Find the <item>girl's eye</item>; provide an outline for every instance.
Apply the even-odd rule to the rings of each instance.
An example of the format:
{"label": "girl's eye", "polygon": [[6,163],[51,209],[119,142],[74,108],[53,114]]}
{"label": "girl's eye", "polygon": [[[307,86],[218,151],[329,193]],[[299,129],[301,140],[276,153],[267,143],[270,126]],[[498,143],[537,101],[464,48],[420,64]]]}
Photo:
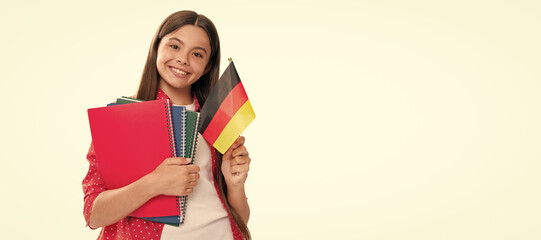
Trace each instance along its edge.
{"label": "girl's eye", "polygon": [[200,58],[204,57],[199,53],[193,53],[193,55],[199,58]]}
{"label": "girl's eye", "polygon": [[170,45],[171,48],[176,50],[180,48],[176,45]]}

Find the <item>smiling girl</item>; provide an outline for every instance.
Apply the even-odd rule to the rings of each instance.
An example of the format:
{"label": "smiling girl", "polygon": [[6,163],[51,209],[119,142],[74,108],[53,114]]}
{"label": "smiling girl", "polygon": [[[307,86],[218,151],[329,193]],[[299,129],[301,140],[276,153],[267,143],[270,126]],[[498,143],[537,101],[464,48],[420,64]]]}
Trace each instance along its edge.
{"label": "smiling girl", "polygon": [[[96,164],[96,158],[92,144],[87,155],[89,170],[83,181],[84,201],[84,215],[88,226],[93,229],[102,228],[98,239],[251,239],[247,226],[250,213],[244,187],[251,159],[245,146],[243,137],[239,137],[226,153],[220,154],[199,135],[193,166],[188,164],[192,160],[178,157],[165,159],[153,172],[126,186],[116,189],[104,189]],[[136,97],[142,100],[169,99],[175,105],[185,106],[189,110],[199,111],[219,77],[220,47],[218,35],[214,25],[209,19],[192,11],[182,11],[171,14],[163,21],[153,38]],[[132,212],[149,200],[158,195],[189,196],[184,223],[176,227],[127,216]]]}

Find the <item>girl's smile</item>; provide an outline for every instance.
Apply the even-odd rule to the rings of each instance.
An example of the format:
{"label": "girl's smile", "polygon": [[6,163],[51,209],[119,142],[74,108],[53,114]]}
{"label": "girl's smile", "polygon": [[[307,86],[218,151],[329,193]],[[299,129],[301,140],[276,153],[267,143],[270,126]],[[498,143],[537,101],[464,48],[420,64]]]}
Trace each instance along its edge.
{"label": "girl's smile", "polygon": [[178,77],[183,78],[188,77],[186,76],[190,74],[190,73],[186,71],[181,70],[181,69],[170,66],[171,67],[169,67],[171,71],[172,71],[174,75]]}

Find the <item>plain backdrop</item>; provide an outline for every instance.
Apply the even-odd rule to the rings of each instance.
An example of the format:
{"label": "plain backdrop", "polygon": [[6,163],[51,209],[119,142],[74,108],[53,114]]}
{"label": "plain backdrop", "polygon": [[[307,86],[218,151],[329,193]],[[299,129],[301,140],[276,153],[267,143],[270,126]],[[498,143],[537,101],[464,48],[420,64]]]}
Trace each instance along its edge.
{"label": "plain backdrop", "polygon": [[135,94],[151,39],[162,20],[174,11],[192,9],[211,18],[219,31],[222,49],[221,72],[225,69],[228,57],[232,57],[257,115],[256,119],[244,133],[252,161],[247,190],[252,212],[249,226],[255,239],[410,239],[415,240],[450,239],[541,239],[541,187],[541,126],[541,30],[541,4],[537,1],[421,1],[344,1],[240,1],[51,1],[2,1],[0,19],[0,177],[1,191],[0,204],[2,239],[96,239],[98,232],[85,228],[81,182],[88,168],[85,157],[91,140],[86,109],[105,105],[119,96]]}

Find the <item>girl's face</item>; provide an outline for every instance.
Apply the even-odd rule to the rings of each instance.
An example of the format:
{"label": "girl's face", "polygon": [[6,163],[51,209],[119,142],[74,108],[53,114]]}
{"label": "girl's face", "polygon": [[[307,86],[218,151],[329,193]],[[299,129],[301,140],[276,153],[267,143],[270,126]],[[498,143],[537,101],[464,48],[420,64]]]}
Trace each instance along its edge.
{"label": "girl's face", "polygon": [[209,39],[206,33],[202,28],[192,25],[185,25],[175,31],[164,36],[159,45],[157,53],[157,66],[158,72],[161,78],[160,85],[166,85],[162,87],[172,88],[178,90],[189,90],[191,85],[195,82],[208,71],[207,66],[211,52],[210,43]]}

